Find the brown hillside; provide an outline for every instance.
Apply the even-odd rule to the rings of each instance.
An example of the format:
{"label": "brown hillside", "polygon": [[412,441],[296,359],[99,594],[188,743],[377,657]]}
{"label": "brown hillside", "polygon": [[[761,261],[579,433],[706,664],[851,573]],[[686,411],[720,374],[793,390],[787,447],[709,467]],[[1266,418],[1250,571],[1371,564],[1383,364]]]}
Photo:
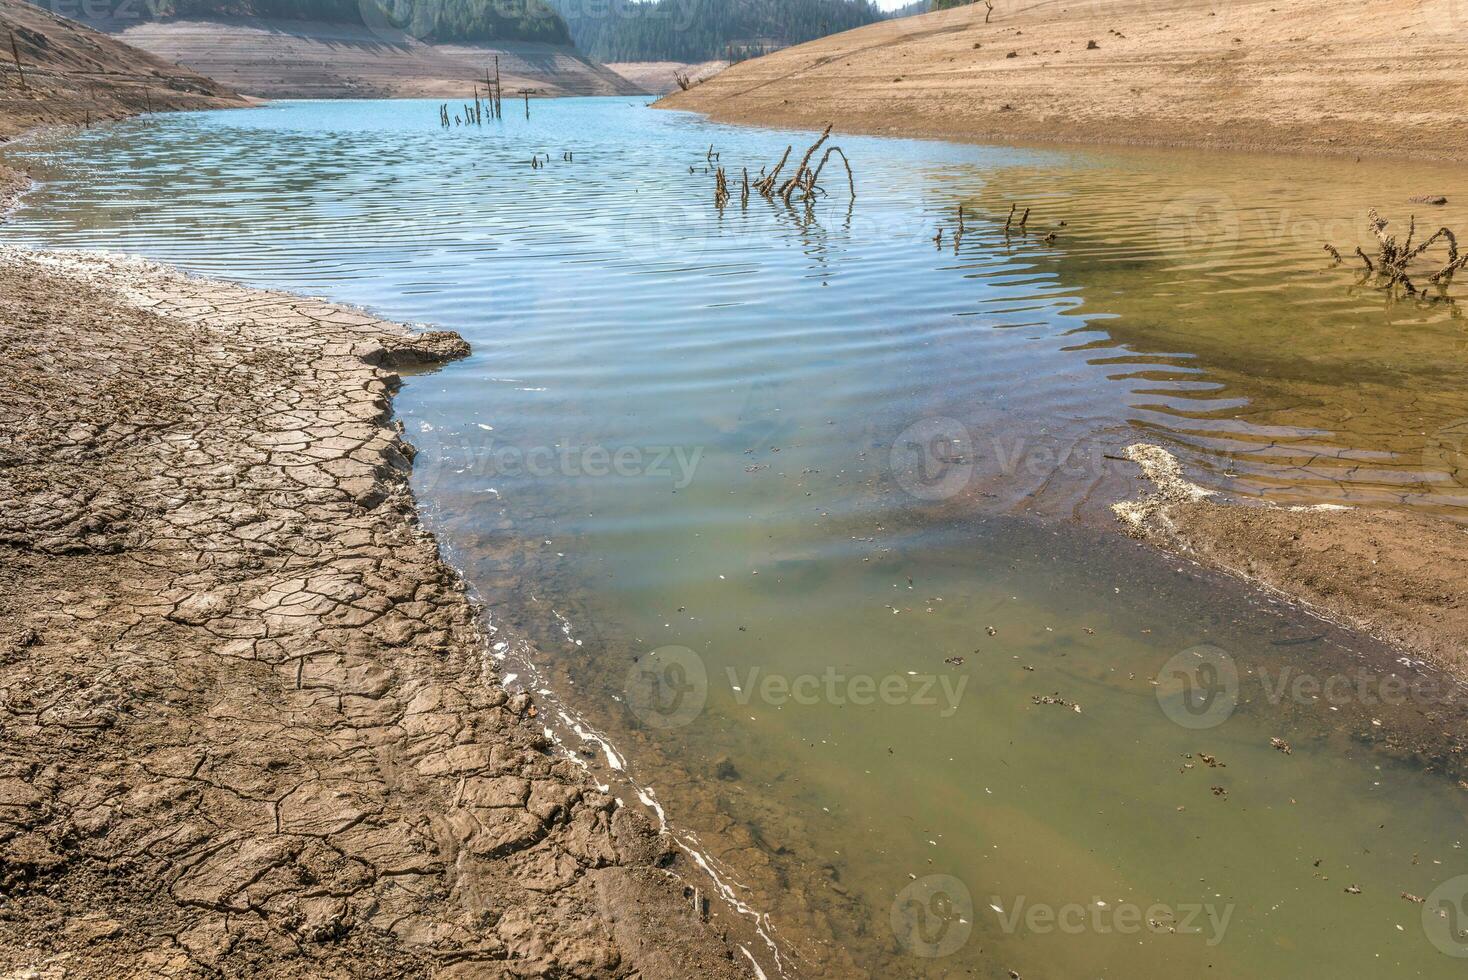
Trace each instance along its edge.
{"label": "brown hillside", "polygon": [[978,140],[1061,141],[1208,146],[1468,160],[1468,131],[1460,124],[1468,98],[1468,7],[1459,0],[1226,0],[1053,0],[1037,3],[996,0],[991,24],[980,4],[877,24],[780,51],[736,66],[686,92],[675,93],[658,105],[704,112],[724,121],[813,127],[831,121],[843,130]]}
{"label": "brown hillside", "polygon": [[253,18],[225,20],[140,22],[104,25],[124,41],[218,79],[252,95],[274,98],[400,98],[409,97],[466,98],[498,55],[506,92],[527,88],[548,96],[641,94],[643,89],[570,47],[532,42],[499,42],[491,45],[429,44],[390,28]]}
{"label": "brown hillside", "polygon": [[[0,137],[4,140],[32,126],[51,123],[82,124],[89,120],[120,118],[147,110],[186,109],[245,105],[249,102],[214,81],[72,21],[62,19],[21,0],[0,0]],[[20,59],[20,71],[14,63],[10,39],[13,34]]]}

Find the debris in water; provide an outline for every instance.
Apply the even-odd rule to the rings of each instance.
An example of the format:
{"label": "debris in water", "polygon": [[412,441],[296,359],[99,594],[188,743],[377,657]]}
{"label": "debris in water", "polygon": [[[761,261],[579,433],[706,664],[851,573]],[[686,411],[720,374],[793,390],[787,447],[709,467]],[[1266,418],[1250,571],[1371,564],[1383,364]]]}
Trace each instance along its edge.
{"label": "debris in water", "polygon": [[1272,747],[1286,755],[1292,754],[1292,748],[1286,740],[1277,737],[1273,737],[1269,740]]}
{"label": "debris in water", "polygon": [[1082,709],[1078,703],[1072,702],[1060,696],[1058,692],[1054,694],[1046,696],[1032,696],[1032,702],[1037,705],[1056,705],[1064,707],[1069,707],[1077,713],[1081,713]]}
{"label": "debris in water", "polygon": [[1357,895],[1361,894],[1361,888],[1356,885],[1349,885],[1344,890],[1346,894]]}

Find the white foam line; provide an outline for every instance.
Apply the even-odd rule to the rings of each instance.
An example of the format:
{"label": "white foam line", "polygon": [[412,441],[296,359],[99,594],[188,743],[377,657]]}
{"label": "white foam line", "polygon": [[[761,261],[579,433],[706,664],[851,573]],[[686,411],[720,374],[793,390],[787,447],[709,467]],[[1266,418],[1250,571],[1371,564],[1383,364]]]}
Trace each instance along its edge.
{"label": "white foam line", "polygon": [[[696,833],[680,834],[671,828],[665,811],[651,787],[644,787],[629,773],[625,760],[607,738],[566,705],[549,688],[542,688],[540,692],[566,728],[584,741],[596,744],[602,751],[610,768],[619,773],[645,807],[656,815],[660,831],[668,834],[673,841],[706,875],[726,904],[738,914],[751,920],[756,933],[767,946],[779,976],[786,976],[780,947],[773,937],[776,929],[768,914],[755,909],[740,898],[735,888],[749,889],[729,874],[716,867],[717,860],[699,849]],[[518,638],[512,647],[516,659],[533,681],[539,681],[539,674],[529,656],[530,643]],[[567,757],[589,772],[589,766],[548,726],[543,726],[544,735]],[[552,610],[566,636],[573,639],[572,624],[561,613]],[[741,945],[740,950],[749,958],[761,980],[769,980],[751,953]],[[508,654],[502,650],[506,643],[496,643],[497,659],[503,661]],[[610,794],[612,788],[598,783],[599,791]],[[524,685],[535,690],[536,684]]]}
{"label": "white foam line", "polygon": [[760,966],[756,958],[750,952],[746,946],[740,943],[739,948],[740,952],[747,958],[758,980],[769,980]]}

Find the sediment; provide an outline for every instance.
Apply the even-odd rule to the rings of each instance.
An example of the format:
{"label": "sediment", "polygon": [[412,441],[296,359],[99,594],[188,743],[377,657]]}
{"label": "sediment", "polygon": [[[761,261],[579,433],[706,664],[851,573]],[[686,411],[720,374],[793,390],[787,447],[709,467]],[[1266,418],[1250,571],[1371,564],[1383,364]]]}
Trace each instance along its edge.
{"label": "sediment", "polygon": [[681,875],[691,870],[642,815],[596,789],[578,764],[555,753],[529,697],[499,687],[486,626],[418,518],[407,480],[413,451],[391,421],[397,368],[462,357],[468,346],[453,333],[423,333],[327,302],[196,279],[136,260],[0,248],[0,353],[6,380],[0,444],[0,975],[19,976],[244,976],[731,977],[741,975],[717,927],[695,911]]}
{"label": "sediment", "polygon": [[1186,482],[1175,460],[1162,448],[1138,443],[1127,450],[1153,489],[1140,499],[1116,504],[1118,517],[1133,534],[1236,575],[1307,606],[1321,616],[1376,636],[1463,679],[1468,679],[1468,526],[1405,512],[1328,506],[1280,507],[1233,499]]}

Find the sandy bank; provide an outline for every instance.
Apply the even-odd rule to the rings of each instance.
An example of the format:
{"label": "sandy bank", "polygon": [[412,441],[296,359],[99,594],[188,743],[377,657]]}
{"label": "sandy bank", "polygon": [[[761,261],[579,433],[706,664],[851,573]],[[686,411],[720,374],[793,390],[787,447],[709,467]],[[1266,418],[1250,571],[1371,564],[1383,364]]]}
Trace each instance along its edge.
{"label": "sandy bank", "polygon": [[[0,142],[38,125],[78,125],[110,119],[118,119],[148,111],[234,107],[253,104],[226,87],[175,64],[78,24],[55,16],[23,0],[0,0],[0,46],[5,54],[0,60]],[[8,42],[13,31],[20,58],[20,71],[16,69]]]}
{"label": "sandy bank", "polygon": [[192,279],[141,262],[0,249],[0,352],[6,380],[0,431],[0,840],[5,901],[0,921],[0,974],[114,977],[121,975],[723,977],[740,975],[713,927],[695,914],[677,875],[685,866],[641,817],[590,785],[581,767],[552,753],[529,700],[500,689],[476,612],[418,520],[406,479],[412,453],[390,422],[396,368],[460,357],[467,348],[455,334],[423,334],[324,302]]}
{"label": "sandy bank", "polygon": [[1368,5],[1345,0],[1249,1],[1221,4],[1208,0],[1057,0],[1022,5],[998,0],[990,24],[983,4],[880,23],[780,51],[733,67],[687,92],[676,92],[658,105],[703,112],[721,121],[813,128],[832,122],[841,131],[987,141],[1047,141],[1204,146],[1466,160],[1468,140],[1458,109],[1468,95],[1468,23],[1457,0],[1392,0]]}
{"label": "sandy bank", "polygon": [[643,89],[570,47],[528,42],[505,42],[492,45],[427,44],[398,30],[292,20],[244,18],[214,21],[174,21],[101,24],[125,42],[219,80],[249,94],[269,98],[450,98],[466,100],[498,56],[502,81],[508,94],[527,87],[547,96],[576,96],[641,94]]}
{"label": "sandy bank", "polygon": [[1154,489],[1143,499],[1117,505],[1117,514],[1132,533],[1303,602],[1324,617],[1363,630],[1420,656],[1468,680],[1468,527],[1402,512],[1335,508],[1280,508],[1237,503],[1188,482],[1171,456],[1155,446],[1137,445],[1127,449]]}

